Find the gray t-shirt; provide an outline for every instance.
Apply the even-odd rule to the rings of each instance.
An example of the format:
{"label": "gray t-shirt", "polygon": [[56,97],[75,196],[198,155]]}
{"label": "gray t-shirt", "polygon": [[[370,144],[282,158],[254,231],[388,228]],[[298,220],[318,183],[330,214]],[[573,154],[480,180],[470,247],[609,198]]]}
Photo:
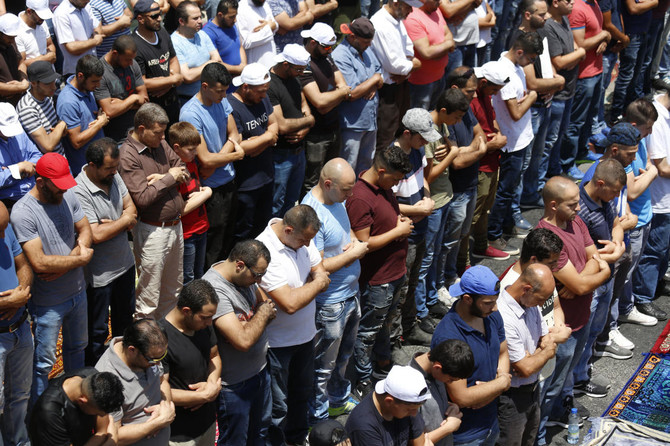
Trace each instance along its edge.
{"label": "gray t-shirt", "polygon": [[[59,205],[42,203],[29,193],[23,196],[14,206],[11,213],[11,223],[20,244],[39,238],[45,255],[69,256],[76,243],[74,224],[85,217],[78,200],[72,190],[66,190],[63,199]],[[35,275],[31,291],[33,304],[43,306],[50,306],[60,304],[84,290],[86,286],[83,269],[79,267],[71,270],[54,280],[47,282]]]}
{"label": "gray t-shirt", "polygon": [[[222,374],[222,383],[226,385],[232,385],[256,375],[266,366],[266,356],[268,345],[267,331],[263,332],[255,344],[245,353],[234,348],[220,332],[216,329],[219,353],[223,359]],[[249,287],[238,287],[227,280],[212,267],[201,277],[208,281],[215,289],[220,300],[214,317],[215,321],[226,314],[234,312],[238,319],[242,321],[248,321],[254,316],[256,307],[256,285]]]}
{"label": "gray t-shirt", "polygon": [[[421,407],[419,412],[423,418],[425,425],[425,431],[430,432],[440,427],[445,418],[445,413],[448,407],[448,397],[444,383],[437,381],[430,375],[426,373],[416,361],[415,357],[422,353],[417,353],[410,361],[408,365],[421,372],[425,380],[431,396]],[[453,435],[450,434],[434,444],[436,446],[453,446]]]}
{"label": "gray t-shirt", "polygon": [[[110,187],[109,195],[93,183],[85,173],[86,165],[76,178],[77,184],[73,190],[79,200],[82,209],[91,224],[99,223],[101,219],[118,220],[123,212],[123,198],[129,193],[118,172],[114,177],[114,181]],[[128,240],[126,231],[123,231],[105,242],[93,245],[94,253],[92,259],[85,269],[88,281],[93,287],[98,288],[107,285],[134,266],[134,259]]]}
{"label": "gray t-shirt", "polygon": [[[115,344],[122,341],[122,337],[117,337],[112,339],[107,349],[94,367],[100,372],[109,372],[119,377],[123,386],[123,392],[124,400],[120,411],[110,413],[116,422],[121,421],[123,425],[142,423],[148,421],[151,416],[143,411],[146,408],[160,403],[162,396],[160,388],[160,383],[163,372],[163,368],[160,363],[150,367],[143,371],[137,372],[131,370],[116,353],[113,348]],[[163,446],[168,445],[170,434],[170,426],[166,426],[155,435],[132,444],[136,446]]]}
{"label": "gray t-shirt", "polygon": [[[537,32],[542,36],[548,38],[549,54],[551,58],[572,53],[574,50],[574,38],[567,17],[563,17],[560,23],[551,18],[546,21],[545,26]],[[553,99],[565,101],[574,97],[576,89],[576,83],[578,75],[579,63],[570,70],[561,70],[557,72],[565,78],[565,86],[562,90],[554,95]]]}
{"label": "gray t-shirt", "polygon": [[[456,24],[448,22],[448,26],[452,33],[456,46],[462,46],[476,44],[479,42],[479,19],[475,11],[471,9],[460,23]],[[452,2],[456,0],[449,0]]]}

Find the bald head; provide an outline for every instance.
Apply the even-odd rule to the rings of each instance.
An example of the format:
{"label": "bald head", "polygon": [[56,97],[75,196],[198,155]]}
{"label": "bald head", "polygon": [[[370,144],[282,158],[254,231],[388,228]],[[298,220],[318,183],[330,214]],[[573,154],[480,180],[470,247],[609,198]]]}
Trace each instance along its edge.
{"label": "bald head", "polygon": [[555,176],[548,180],[543,190],[543,199],[546,207],[552,205],[550,204],[553,200],[556,204],[559,204],[578,193],[579,190],[576,184],[568,178],[561,176]]}
{"label": "bald head", "polygon": [[555,287],[555,282],[551,271],[548,266],[540,263],[536,263],[528,266],[521,274],[518,280],[513,285],[509,291],[523,306],[528,307],[540,306],[553,294]]}
{"label": "bald head", "polygon": [[320,174],[320,182],[324,182],[326,180],[330,180],[335,182],[348,181],[353,177],[353,181],[355,181],[355,173],[354,171],[347,161],[342,158],[334,158],[326,163],[323,167]]}
{"label": "bald head", "polygon": [[316,196],[324,203],[328,205],[335,203],[341,203],[351,196],[356,180],[356,176],[352,167],[343,158],[334,158],[326,163],[322,169],[320,175],[319,184],[312,189],[312,193]]}

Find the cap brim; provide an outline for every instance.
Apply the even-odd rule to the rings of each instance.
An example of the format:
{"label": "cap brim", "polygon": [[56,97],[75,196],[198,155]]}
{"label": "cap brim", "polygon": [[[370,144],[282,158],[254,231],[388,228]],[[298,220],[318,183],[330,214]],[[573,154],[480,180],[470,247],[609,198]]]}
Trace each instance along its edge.
{"label": "cap brim", "polygon": [[77,185],[76,181],[75,180],[71,174],[69,174],[65,176],[57,179],[50,178],[50,179],[56,187],[57,187],[61,190],[67,190]]}
{"label": "cap brim", "polygon": [[432,143],[437,141],[442,137],[438,131],[437,131],[433,128],[431,128],[430,131],[421,133],[421,135],[428,143]]}
{"label": "cap brim", "polygon": [[349,24],[344,23],[340,25],[340,32],[344,34],[353,34],[348,25]]}
{"label": "cap brim", "polygon": [[34,81],[45,83],[49,83],[53,82],[62,76],[58,73],[53,72],[53,73],[39,79],[37,79]]}
{"label": "cap brim", "polygon": [[378,381],[375,385],[375,391],[377,394],[381,394],[385,393],[384,389],[385,379],[384,379],[380,381]]}
{"label": "cap brim", "polygon": [[48,20],[53,18],[53,14],[51,10],[49,9],[42,9],[40,10],[35,10],[35,13],[43,20]]}
{"label": "cap brim", "polygon": [[304,38],[312,38],[310,34],[310,30],[304,30],[300,32],[301,37]]}
{"label": "cap brim", "polygon": [[241,76],[237,76],[232,79],[232,85],[236,87],[237,87],[241,86],[243,82]]}
{"label": "cap brim", "polygon": [[274,63],[277,64],[285,62],[286,60],[282,54],[276,54],[274,57]]}
{"label": "cap brim", "polygon": [[450,286],[448,291],[449,291],[450,296],[454,297],[461,296],[465,294],[462,289],[460,285],[460,281]]}
{"label": "cap brim", "polygon": [[12,124],[0,125],[0,132],[6,137],[13,137],[18,135],[22,133],[23,129],[20,123],[17,121],[18,122]]}

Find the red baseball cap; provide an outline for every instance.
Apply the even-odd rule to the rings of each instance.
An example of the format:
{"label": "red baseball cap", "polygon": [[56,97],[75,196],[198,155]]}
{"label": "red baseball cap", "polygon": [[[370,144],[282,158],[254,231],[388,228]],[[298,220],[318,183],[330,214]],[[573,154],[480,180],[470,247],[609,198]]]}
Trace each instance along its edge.
{"label": "red baseball cap", "polygon": [[38,175],[49,179],[53,182],[55,186],[62,190],[66,190],[72,188],[77,184],[71,173],[67,159],[58,153],[50,152],[41,157],[36,164],[36,171]]}

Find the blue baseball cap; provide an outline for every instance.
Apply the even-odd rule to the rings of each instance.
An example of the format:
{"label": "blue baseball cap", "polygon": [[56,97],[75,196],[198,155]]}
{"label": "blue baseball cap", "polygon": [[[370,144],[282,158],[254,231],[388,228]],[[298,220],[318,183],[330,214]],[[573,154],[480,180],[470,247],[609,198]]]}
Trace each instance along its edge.
{"label": "blue baseball cap", "polygon": [[449,287],[449,294],[452,296],[461,296],[465,294],[490,295],[498,295],[500,288],[500,283],[498,278],[488,267],[481,265],[477,265],[466,270],[462,276],[460,281]]}

